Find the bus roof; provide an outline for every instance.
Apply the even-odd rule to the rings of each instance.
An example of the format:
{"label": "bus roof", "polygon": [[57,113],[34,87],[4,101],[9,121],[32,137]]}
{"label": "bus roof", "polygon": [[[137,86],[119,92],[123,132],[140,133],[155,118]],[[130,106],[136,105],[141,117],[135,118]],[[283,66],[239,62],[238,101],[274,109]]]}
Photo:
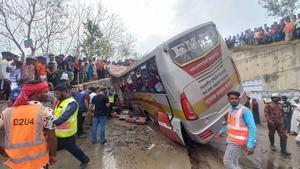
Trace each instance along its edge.
{"label": "bus roof", "polygon": [[108,70],[109,74],[116,77],[120,77],[127,72],[130,68],[130,66],[126,66],[116,65],[109,64],[111,65],[108,65]]}
{"label": "bus roof", "polygon": [[166,44],[177,39],[187,33],[190,32],[194,31],[202,27],[205,27],[211,25],[216,25],[211,21],[204,23],[193,27],[187,30],[176,35],[170,39],[163,43],[164,44]]}
{"label": "bus roof", "polygon": [[[164,44],[166,44],[189,32],[191,32],[198,29],[202,27],[205,27],[211,25],[216,25],[212,21],[208,22],[198,25],[183,32],[178,34],[165,42],[159,45],[150,52],[146,54],[139,60],[131,66],[126,66],[125,65],[126,69],[121,67],[125,67],[124,66],[114,65],[111,66],[113,67],[111,71],[109,67],[109,72],[112,76],[119,77],[120,77],[124,75],[134,69],[138,66],[151,58],[155,56],[154,51],[158,48],[162,46],[164,46]],[[123,71],[120,70],[122,69]]]}

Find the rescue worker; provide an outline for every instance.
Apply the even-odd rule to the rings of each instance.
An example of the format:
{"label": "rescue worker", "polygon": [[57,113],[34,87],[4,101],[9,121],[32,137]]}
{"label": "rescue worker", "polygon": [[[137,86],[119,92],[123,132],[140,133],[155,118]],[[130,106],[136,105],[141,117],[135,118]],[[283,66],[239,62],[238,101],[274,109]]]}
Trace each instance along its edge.
{"label": "rescue worker", "polygon": [[108,88],[107,96],[109,100],[108,114],[108,118],[112,117],[111,116],[112,110],[113,112],[113,108],[115,101],[115,93],[113,89],[112,88]]}
{"label": "rescue worker", "polygon": [[228,98],[229,103],[230,101],[230,106],[229,111],[227,117],[227,125],[222,128],[220,132],[217,136],[218,137],[227,133],[227,144],[225,154],[223,158],[223,162],[226,169],[240,169],[238,161],[242,154],[245,149],[248,155],[253,154],[256,141],[256,128],[252,112],[246,107],[240,104],[240,93],[236,91],[231,91],[227,94]]}
{"label": "rescue worker", "polygon": [[4,145],[5,155],[9,158],[4,164],[12,169],[40,169],[47,166],[48,163],[53,164],[56,162],[56,157],[57,141],[55,135],[55,129],[53,111],[52,109],[43,106],[40,102],[46,101],[48,98],[47,91],[48,93],[48,86],[47,82],[31,81],[26,84],[23,87],[13,106],[5,109],[1,114],[0,123],[0,128],[4,128],[5,134],[5,143]]}
{"label": "rescue worker", "polygon": [[291,103],[288,101],[288,97],[286,96],[282,96],[282,101],[283,101],[282,103],[284,115],[284,119],[285,127],[287,131],[287,133],[290,133],[291,125],[291,121],[293,112]]}
{"label": "rescue worker", "polygon": [[273,93],[271,96],[272,103],[266,104],[266,105],[264,110],[268,126],[269,134],[269,138],[271,149],[271,150],[275,152],[276,150],[274,143],[275,145],[275,139],[274,135],[276,130],[280,138],[280,140],[281,154],[284,155],[290,156],[292,154],[288,152],[287,151],[287,138],[285,130],[284,118],[284,114],[282,105],[279,101],[281,100],[280,94],[278,93]]}
{"label": "rescue worker", "polygon": [[80,167],[80,169],[85,169],[90,160],[89,159],[84,153],[76,144],[75,133],[76,135],[77,129],[77,116],[79,107],[78,104],[74,98],[68,96],[68,92],[66,87],[59,85],[55,87],[54,91],[56,96],[59,101],[58,105],[55,108],[55,109],[54,113],[56,118],[55,122],[56,128],[56,135],[58,139],[58,150],[65,149],[68,151],[76,158],[81,162]]}

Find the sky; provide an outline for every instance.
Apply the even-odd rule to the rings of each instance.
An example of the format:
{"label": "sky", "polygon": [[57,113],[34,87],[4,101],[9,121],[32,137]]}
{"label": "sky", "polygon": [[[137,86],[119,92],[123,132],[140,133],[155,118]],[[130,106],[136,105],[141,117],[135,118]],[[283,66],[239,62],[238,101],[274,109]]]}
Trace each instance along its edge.
{"label": "sky", "polygon": [[216,25],[222,36],[226,37],[230,35],[235,35],[249,28],[254,28],[262,26],[266,23],[269,25],[273,23],[276,19],[267,16],[265,10],[258,5],[258,0],[102,0],[105,7],[110,11],[118,15],[122,20],[126,28],[130,32],[136,37],[137,41],[136,46],[139,53],[146,53],[153,49],[160,44],[179,33],[184,31],[192,27],[208,21],[213,21]]}

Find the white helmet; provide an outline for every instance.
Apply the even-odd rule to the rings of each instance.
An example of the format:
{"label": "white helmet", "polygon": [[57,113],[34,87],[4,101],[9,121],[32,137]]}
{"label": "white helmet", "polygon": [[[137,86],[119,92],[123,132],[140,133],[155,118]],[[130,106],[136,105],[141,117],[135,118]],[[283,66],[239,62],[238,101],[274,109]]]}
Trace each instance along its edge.
{"label": "white helmet", "polygon": [[272,93],[271,98],[276,97],[277,98],[281,98],[281,95],[278,93]]}

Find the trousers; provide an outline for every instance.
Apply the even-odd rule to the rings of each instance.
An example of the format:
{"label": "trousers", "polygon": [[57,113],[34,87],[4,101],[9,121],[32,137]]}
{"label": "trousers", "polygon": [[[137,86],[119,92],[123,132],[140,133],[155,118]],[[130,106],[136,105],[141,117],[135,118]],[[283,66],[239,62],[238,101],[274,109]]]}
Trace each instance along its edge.
{"label": "trousers", "polygon": [[97,136],[98,128],[100,125],[100,141],[102,145],[105,141],[105,132],[107,117],[105,116],[95,116],[93,117],[92,130],[92,142],[95,143],[97,142]]}
{"label": "trousers", "polygon": [[273,145],[274,145],[275,137],[274,137],[276,130],[279,136],[281,141],[286,141],[287,139],[286,131],[285,126],[285,124],[283,123],[278,123],[272,124],[268,123],[268,125],[269,135],[268,133],[270,140],[270,144]]}
{"label": "trousers", "polygon": [[242,169],[239,167],[239,163],[238,161],[241,156],[243,151],[242,146],[232,143],[228,143],[226,147],[225,155],[224,155],[223,159],[223,163],[226,169]]}
{"label": "trousers", "polygon": [[78,129],[77,134],[78,136],[82,135],[84,133],[83,128],[83,126],[85,118],[84,115],[83,117],[81,112],[79,112],[77,116],[77,121],[78,119],[77,123],[77,127]]}
{"label": "trousers", "polygon": [[89,157],[87,157],[84,153],[76,144],[76,140],[74,136],[70,136],[72,137],[61,138],[57,138],[58,146],[58,150],[60,150],[64,149],[68,151],[76,158],[82,163],[87,163],[89,161]]}
{"label": "trousers", "polygon": [[289,112],[284,114],[284,119],[285,127],[288,132],[290,132],[291,128],[291,124],[292,116],[293,112]]}

